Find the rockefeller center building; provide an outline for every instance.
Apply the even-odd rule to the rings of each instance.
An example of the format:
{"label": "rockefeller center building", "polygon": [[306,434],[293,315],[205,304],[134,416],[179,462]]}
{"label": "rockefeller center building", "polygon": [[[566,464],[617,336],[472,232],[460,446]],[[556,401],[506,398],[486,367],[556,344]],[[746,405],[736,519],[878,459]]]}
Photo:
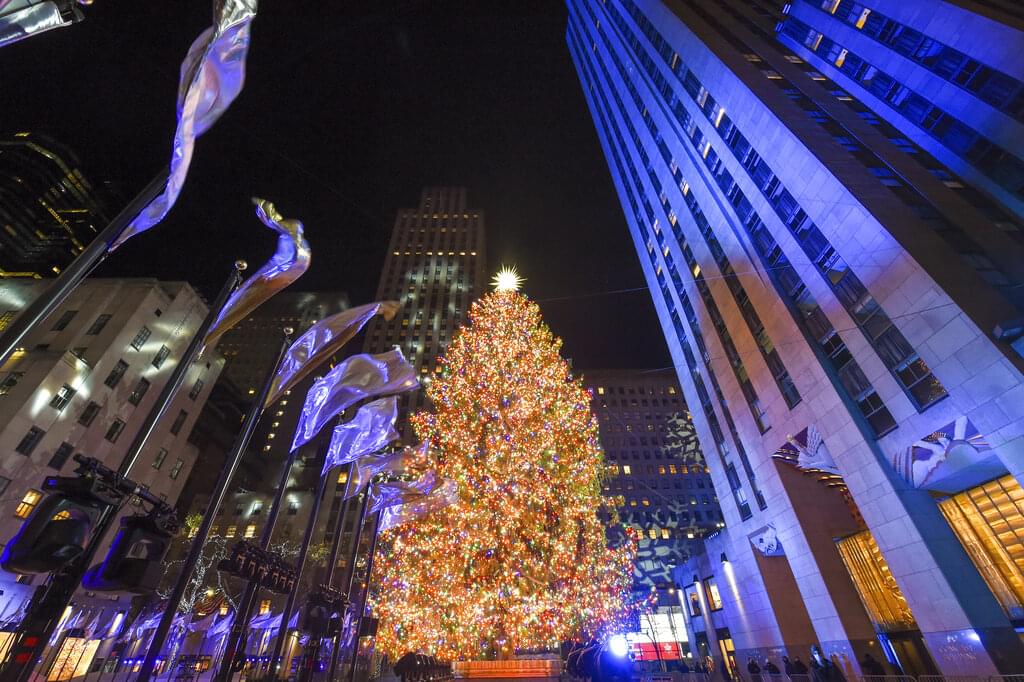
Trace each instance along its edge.
{"label": "rockefeller center building", "polygon": [[860,674],[865,653],[902,674],[988,675],[1024,672],[1024,649],[1016,628],[1024,626],[1024,282],[1022,86],[1021,21],[994,2],[799,0],[784,4],[763,0],[569,0],[567,42],[656,307],[723,513],[725,527],[704,538],[703,550],[673,570],[697,653],[738,672],[750,656],[780,664],[783,655],[809,662],[812,648],[850,674]]}

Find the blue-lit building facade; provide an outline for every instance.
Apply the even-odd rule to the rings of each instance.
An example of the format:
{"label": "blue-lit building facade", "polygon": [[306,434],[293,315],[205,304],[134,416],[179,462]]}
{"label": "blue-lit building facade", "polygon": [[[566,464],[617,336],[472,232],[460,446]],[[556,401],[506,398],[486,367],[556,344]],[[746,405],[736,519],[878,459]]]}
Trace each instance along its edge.
{"label": "blue-lit building facade", "polygon": [[[1024,81],[1024,62],[1014,59],[1024,37],[992,2],[983,16],[940,2],[851,3],[846,0],[786,4],[755,0],[569,0],[568,44],[647,280],[722,508],[726,527],[704,540],[704,550],[674,570],[696,654],[742,672],[748,659],[810,658],[813,646],[849,674],[858,674],[865,653],[885,663],[888,672],[987,675],[1024,672],[1024,648],[1016,628],[1024,624],[1024,363],[1021,350],[1024,253],[1018,173],[1023,137],[1014,133],[1017,90],[1005,95],[961,76],[940,84],[933,61],[912,58],[924,46],[994,79]],[[871,99],[863,76],[841,78],[854,55],[907,90],[893,100]],[[888,36],[897,31],[920,35],[918,48],[895,47]],[[915,96],[933,107],[917,124]],[[862,32],[881,17],[887,22],[874,38]]]}

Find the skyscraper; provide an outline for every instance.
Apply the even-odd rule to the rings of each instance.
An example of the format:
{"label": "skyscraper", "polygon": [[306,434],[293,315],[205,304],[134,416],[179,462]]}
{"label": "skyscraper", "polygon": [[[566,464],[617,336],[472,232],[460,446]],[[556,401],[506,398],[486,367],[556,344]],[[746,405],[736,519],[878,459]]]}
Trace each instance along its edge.
{"label": "skyscraper", "polygon": [[[377,300],[399,300],[402,304],[401,310],[390,323],[378,318],[371,322],[364,346],[367,352],[380,353],[398,345],[426,382],[455,331],[466,319],[470,305],[484,293],[485,273],[485,236],[483,211],[467,207],[465,187],[429,187],[422,190],[419,207],[398,210],[377,293]],[[401,399],[403,414],[411,414],[425,407],[424,391],[413,391]],[[414,436],[404,424],[401,430],[404,439],[410,443]]]}
{"label": "skyscraper", "polygon": [[[1024,458],[1024,359],[1019,352],[1024,255],[1019,224],[1000,207],[996,193],[955,163],[921,148],[918,136],[893,134],[892,110],[835,83],[778,39],[774,30],[784,16],[768,1],[569,0],[568,42],[725,516],[726,528],[705,539],[704,552],[676,570],[699,650],[731,665],[749,656],[808,656],[812,644],[855,671],[865,652],[908,673],[993,674],[1022,668],[1024,652],[1013,626],[1022,618],[1022,565],[1006,558],[1024,553],[1017,529],[1024,529],[1020,480]],[[968,54],[990,44],[986,59],[1020,75],[1020,64],[1004,60],[1000,37],[1021,35],[977,17],[969,23],[989,37],[963,31],[964,3],[928,3],[927,37]],[[904,22],[925,21],[922,3],[908,2],[883,8]],[[1001,116],[977,107],[973,126],[994,126]],[[872,47],[858,42],[858,55],[875,64]],[[855,14],[869,18],[880,3],[871,2]],[[846,2],[829,0],[826,13]]]}
{"label": "skyscraper", "polygon": [[80,169],[78,160],[72,151],[55,140],[34,133],[20,132],[9,138],[0,140],[0,277],[52,277],[73,260],[110,220],[105,190],[93,186]]}
{"label": "skyscraper", "polygon": [[634,642],[634,652],[643,660],[675,660],[685,653],[680,646],[687,642],[686,629],[678,614],[680,606],[672,577],[674,567],[686,561],[704,533],[712,532],[724,525],[715,492],[674,370],[626,370],[584,370],[583,383],[592,391],[592,409],[598,420],[607,469],[603,491],[617,509],[620,525],[609,528],[613,541],[616,530],[630,528],[639,538],[634,577],[634,596],[643,600],[654,592],[657,599],[655,611],[639,623],[649,640]]}

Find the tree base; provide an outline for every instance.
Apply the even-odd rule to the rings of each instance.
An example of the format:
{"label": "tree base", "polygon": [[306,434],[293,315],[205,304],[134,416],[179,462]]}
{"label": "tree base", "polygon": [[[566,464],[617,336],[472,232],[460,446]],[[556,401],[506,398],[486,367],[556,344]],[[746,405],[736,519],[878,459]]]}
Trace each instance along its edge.
{"label": "tree base", "polygon": [[456,678],[470,678],[487,679],[497,682],[501,680],[508,680],[530,678],[541,680],[546,679],[558,679],[562,669],[561,659],[517,659],[490,661],[458,661],[453,664],[453,668]]}

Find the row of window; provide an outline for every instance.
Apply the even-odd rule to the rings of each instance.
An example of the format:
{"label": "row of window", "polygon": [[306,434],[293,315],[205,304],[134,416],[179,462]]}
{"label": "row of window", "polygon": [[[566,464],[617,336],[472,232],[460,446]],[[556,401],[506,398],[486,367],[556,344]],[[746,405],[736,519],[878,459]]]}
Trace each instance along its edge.
{"label": "row of window", "polygon": [[916,126],[936,139],[956,155],[965,159],[1001,187],[1020,197],[1024,197],[1024,162],[926,98],[839,44],[793,16],[781,23],[780,32],[800,43],[844,73],[881,101],[895,110]]}
{"label": "row of window", "polygon": [[[627,154],[625,161],[633,172],[628,176],[618,149],[626,150],[626,144],[616,124],[604,91],[596,86],[597,76],[590,61],[585,60],[580,35],[587,33],[578,17],[571,16],[569,36],[571,52],[577,65],[581,80],[586,84],[592,98],[591,103],[595,117],[602,122],[600,128],[617,139],[618,147],[606,138],[607,146],[632,212],[634,223],[639,234],[650,243],[643,218],[640,214],[637,198],[627,179],[632,177],[639,193],[643,196],[643,189],[631,158]],[[717,452],[724,465],[726,454],[730,451],[726,443],[702,375],[688,341],[653,248],[648,247],[652,267],[658,273],[665,304],[670,314],[676,337],[685,358],[709,428],[715,440]],[[733,493],[743,519],[751,517],[750,507],[741,490]],[[694,341],[702,345],[699,329],[694,329]],[[719,394],[719,404],[723,411],[728,409],[723,398]],[[607,79],[608,75],[600,60],[595,60]],[[713,378],[713,373],[709,368],[709,378]],[[686,292],[679,292],[682,297]]]}
{"label": "row of window", "polygon": [[880,43],[931,71],[947,81],[953,83],[978,96],[981,100],[1019,120],[1024,122],[1024,83],[1003,72],[985,65],[957,50],[853,0],[822,0],[821,2],[806,0],[809,5],[822,9]]}
{"label": "row of window", "polygon": [[[779,179],[691,71],[686,68],[676,54],[666,59],[687,91],[712,123],[712,127],[760,190],[816,268],[872,344],[878,354],[920,411],[947,395],[945,390],[853,272]],[[748,231],[763,223],[713,150],[694,120],[686,114],[686,130],[730,200],[737,208],[737,214]],[[651,40],[656,34],[667,50],[672,51],[631,0],[627,0],[625,4]]]}
{"label": "row of window", "polygon": [[[635,465],[637,470],[637,475],[678,475],[705,474],[709,473],[709,468],[696,465],[691,466],[670,464],[668,465]],[[633,471],[633,465],[624,464],[621,467],[617,464],[611,464],[606,466],[606,472],[608,476],[632,475]],[[704,488],[704,479],[699,477],[698,482],[698,488]]]}
{"label": "row of window", "polygon": [[[699,351],[708,366],[708,378],[714,390],[739,458],[749,481],[759,508],[763,510],[767,507],[764,498],[756,483],[756,479],[717,378],[710,368],[708,353],[696,314],[666,246],[661,250]],[[710,296],[702,279],[698,280],[699,268],[692,256],[678,221],[673,221],[674,210],[665,205],[665,195],[662,191],[660,199],[672,226],[673,234],[680,244],[692,272],[699,291]],[[598,24],[598,32],[642,116],[647,119],[647,111],[630,77]],[[738,383],[758,426],[768,426],[763,420],[764,415],[745,370],[737,374]],[[648,234],[647,248],[679,336],[682,331],[678,315],[672,304],[664,272],[656,262],[653,245]],[[696,370],[696,362],[688,345],[683,345],[682,350],[693,375],[697,392],[706,408],[710,406],[710,399],[703,381]],[[664,243],[652,209],[644,193],[631,158],[627,154],[626,159],[632,172],[648,218],[652,222],[660,243]],[[712,408],[708,419],[710,428],[722,455],[731,452]],[[742,516],[746,518],[750,516],[749,504],[737,478],[732,490]],[[625,107],[616,90],[610,88],[619,111],[636,144],[640,149],[639,137],[626,114]],[[615,21],[624,29],[622,17],[613,7],[605,7]],[[603,64],[598,63],[610,86],[612,82]],[[624,150],[624,140],[616,127],[615,133]],[[679,171],[673,162],[670,167],[674,174]],[[644,159],[651,171],[649,158],[645,155]],[[636,212],[637,221],[642,224],[642,217]],[[731,362],[736,374],[736,365]]]}

